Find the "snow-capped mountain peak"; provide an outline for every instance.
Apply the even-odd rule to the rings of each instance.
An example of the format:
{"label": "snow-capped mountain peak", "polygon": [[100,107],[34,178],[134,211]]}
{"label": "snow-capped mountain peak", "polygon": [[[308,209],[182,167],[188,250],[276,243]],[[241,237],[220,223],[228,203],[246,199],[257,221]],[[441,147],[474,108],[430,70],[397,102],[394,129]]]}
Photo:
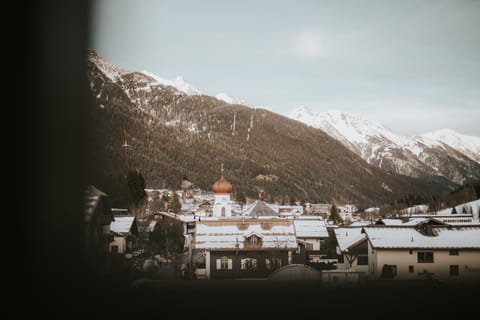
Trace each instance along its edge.
{"label": "snow-capped mountain peak", "polygon": [[396,134],[379,123],[374,121],[365,119],[357,116],[351,113],[339,110],[330,110],[324,113],[318,113],[313,111],[307,107],[301,107],[296,109],[291,113],[290,118],[298,120],[312,126],[323,130],[337,139],[342,138],[354,143],[367,143],[370,137],[386,138],[391,142],[397,145],[403,145],[408,142],[406,138]]}
{"label": "snow-capped mountain peak", "polygon": [[[406,137],[395,133],[378,122],[365,119],[350,113],[338,110],[332,110],[322,113],[316,112],[307,107],[300,107],[293,110],[289,117],[324,131],[328,134],[342,143],[369,163],[384,169],[402,174],[418,177],[424,175],[442,175],[458,183],[463,183],[466,177],[471,178],[480,178],[479,168],[480,158],[480,137],[466,136],[449,129],[444,129],[412,137]],[[465,169],[461,175],[454,168],[461,167]],[[453,165],[452,161],[460,162]],[[478,162],[476,165],[472,160]]]}
{"label": "snow-capped mountain peak", "polygon": [[444,128],[439,130],[427,133],[422,134],[416,137],[423,139],[427,139],[431,141],[441,142],[465,154],[475,161],[480,162],[480,137],[465,135],[448,128]]}
{"label": "snow-capped mountain peak", "polygon": [[177,89],[178,90],[183,92],[188,95],[201,95],[202,93],[191,85],[185,81],[183,77],[179,76],[172,80],[162,78],[148,71],[143,71],[140,73],[142,73],[154,79],[156,83],[167,86],[171,86]]}

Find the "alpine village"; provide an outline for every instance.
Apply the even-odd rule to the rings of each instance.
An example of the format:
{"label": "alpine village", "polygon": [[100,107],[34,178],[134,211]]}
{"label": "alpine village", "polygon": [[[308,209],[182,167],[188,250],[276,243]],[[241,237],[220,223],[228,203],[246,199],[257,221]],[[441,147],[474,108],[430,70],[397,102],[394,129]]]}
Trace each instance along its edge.
{"label": "alpine village", "polygon": [[[85,187],[84,232],[85,253],[100,266],[105,276],[116,276],[132,283],[141,279],[187,281],[216,281],[223,279],[299,280],[318,283],[326,287],[360,286],[378,282],[399,283],[433,283],[437,285],[480,284],[480,146],[475,150],[458,148],[443,141],[418,137],[412,144],[421,149],[416,153],[406,147],[394,149],[391,142],[378,142],[372,149],[386,152],[367,155],[329,134],[328,129],[313,125],[316,115],[303,108],[296,110],[290,118],[260,107],[202,94],[181,79],[168,82],[147,72],[129,71],[111,64],[93,51],[87,51],[87,72],[93,104],[89,117],[94,129],[91,135],[93,172],[90,185]],[[344,119],[355,115],[345,113],[329,116]]]}

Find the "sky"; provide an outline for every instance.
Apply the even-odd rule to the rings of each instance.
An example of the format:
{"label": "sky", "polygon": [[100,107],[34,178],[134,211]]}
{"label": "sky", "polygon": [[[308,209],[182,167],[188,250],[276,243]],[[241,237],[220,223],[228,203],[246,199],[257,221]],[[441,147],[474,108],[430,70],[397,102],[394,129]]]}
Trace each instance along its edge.
{"label": "sky", "polygon": [[449,127],[463,134],[480,136],[480,1],[407,0],[397,1],[246,0],[238,1],[204,0],[200,1],[174,0],[94,0],[91,7],[90,47],[113,64],[135,71],[147,70],[163,78],[172,79],[180,75],[194,87],[206,94],[213,95],[223,92],[256,106],[268,107],[275,112],[287,115],[296,107],[307,106],[314,111],[343,110],[383,124],[397,133],[411,135]]}

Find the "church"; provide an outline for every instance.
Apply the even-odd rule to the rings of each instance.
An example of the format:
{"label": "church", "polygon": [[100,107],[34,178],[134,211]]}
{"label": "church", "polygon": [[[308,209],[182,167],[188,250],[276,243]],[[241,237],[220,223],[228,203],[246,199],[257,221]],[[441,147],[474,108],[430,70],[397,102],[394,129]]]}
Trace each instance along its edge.
{"label": "church", "polygon": [[205,265],[196,269],[197,277],[208,279],[264,278],[274,271],[282,266],[293,263],[295,252],[298,248],[293,221],[289,219],[278,219],[255,217],[233,216],[231,194],[234,187],[224,177],[222,165],[221,178],[214,183],[212,188],[215,198],[212,217],[203,218],[196,223],[196,228],[193,239],[193,251],[205,255]]}

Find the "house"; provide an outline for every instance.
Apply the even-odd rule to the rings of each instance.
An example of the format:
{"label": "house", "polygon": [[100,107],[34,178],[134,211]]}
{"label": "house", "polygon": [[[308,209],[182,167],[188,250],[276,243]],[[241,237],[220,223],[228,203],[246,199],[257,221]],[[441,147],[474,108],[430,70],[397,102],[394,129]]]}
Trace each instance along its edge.
{"label": "house", "polygon": [[306,253],[306,262],[317,262],[320,260],[321,254],[320,250],[323,248],[325,241],[329,236],[325,223],[321,217],[315,216],[305,216],[293,220],[296,235],[298,243],[303,245],[305,249]]}
{"label": "house", "polygon": [[199,270],[207,279],[264,278],[274,270],[284,265],[291,264],[294,252],[297,248],[297,243],[293,221],[286,219],[253,219],[232,218],[228,219],[204,220],[198,221],[192,243],[194,252],[202,252],[205,256],[205,270]]}
{"label": "house", "polygon": [[434,218],[437,220],[447,224],[453,225],[480,224],[479,216],[480,212],[480,199],[476,200],[454,206],[455,210],[454,212],[453,207],[437,211],[424,214],[414,214],[410,215],[411,217],[422,218]]}
{"label": "house", "polygon": [[109,250],[109,244],[113,239],[109,231],[109,227],[113,219],[111,208],[109,204],[108,197],[105,193],[93,186],[89,186],[85,189],[84,196],[85,205],[83,214],[84,222],[84,247],[87,256],[96,258],[104,256]]}
{"label": "house", "polygon": [[363,232],[361,227],[350,227],[346,228],[338,228],[334,230],[338,246],[337,249],[337,254],[341,257],[337,265],[337,269],[346,270],[351,270],[359,272],[367,273],[369,264],[368,247],[366,234]]}
{"label": "house", "polygon": [[368,240],[368,278],[389,279],[421,279],[427,277],[446,282],[463,282],[478,283],[480,279],[480,226],[461,227],[449,226],[431,226],[430,228],[394,227],[374,226],[362,228]]}
{"label": "house", "polygon": [[115,216],[113,221],[110,224],[110,231],[113,235],[113,240],[110,244],[110,252],[115,253],[121,254],[129,252],[135,249],[137,240],[138,232],[137,224],[135,216]]}
{"label": "house", "polygon": [[375,225],[394,226],[415,226],[430,220],[430,218],[424,217],[417,217],[413,218],[409,217],[407,217],[403,219],[399,218],[379,218],[375,223]]}

